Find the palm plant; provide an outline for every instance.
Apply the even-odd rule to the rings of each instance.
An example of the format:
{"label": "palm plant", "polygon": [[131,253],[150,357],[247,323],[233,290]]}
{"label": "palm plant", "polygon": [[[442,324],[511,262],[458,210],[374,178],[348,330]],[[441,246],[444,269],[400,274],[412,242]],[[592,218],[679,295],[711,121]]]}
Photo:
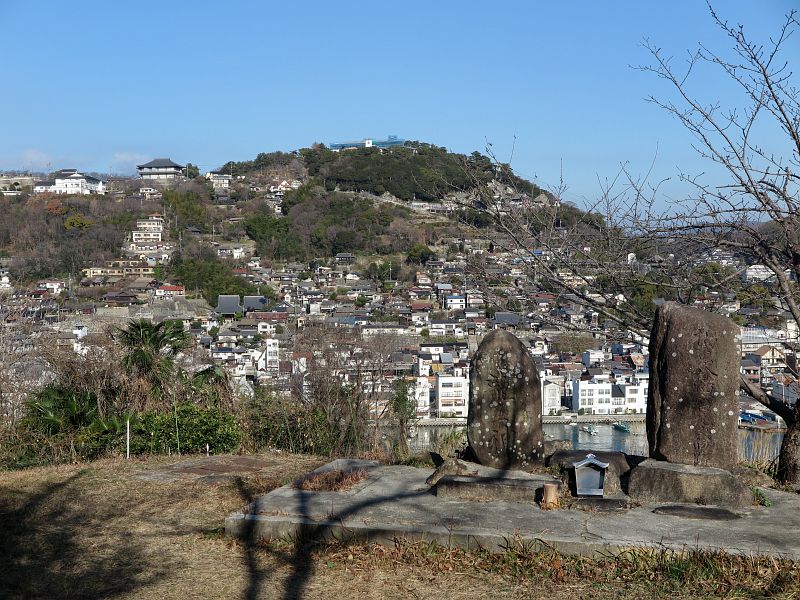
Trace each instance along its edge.
{"label": "palm plant", "polygon": [[98,416],[96,397],[89,392],[82,392],[68,387],[52,384],[41,389],[27,402],[28,412],[28,420],[36,429],[48,434],[59,434],[73,431],[91,424]]}
{"label": "palm plant", "polygon": [[173,320],[155,323],[143,319],[130,322],[127,327],[118,329],[116,338],[123,348],[125,353],[122,359],[122,363],[128,373],[146,385],[150,394],[155,398],[161,397],[168,387],[174,376],[174,360],[176,355],[189,346],[189,338],[180,321]]}

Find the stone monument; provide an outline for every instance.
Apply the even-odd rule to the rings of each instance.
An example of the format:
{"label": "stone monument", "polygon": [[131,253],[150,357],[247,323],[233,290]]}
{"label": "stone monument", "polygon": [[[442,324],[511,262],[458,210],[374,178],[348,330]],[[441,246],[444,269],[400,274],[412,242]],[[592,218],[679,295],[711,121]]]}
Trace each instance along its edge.
{"label": "stone monument", "polygon": [[739,328],[728,318],[699,309],[668,301],[657,309],[650,341],[650,375],[646,422],[650,458],[695,466],[731,469],[737,462],[738,432],[737,428],[740,361]]}
{"label": "stone monument", "polygon": [[467,436],[469,445],[477,460],[483,465],[503,469],[529,469],[542,462],[544,452],[544,439],[542,427],[542,406],[540,381],[534,360],[520,340],[512,334],[503,330],[496,330],[489,333],[482,341],[471,362],[469,408],[467,422]]}

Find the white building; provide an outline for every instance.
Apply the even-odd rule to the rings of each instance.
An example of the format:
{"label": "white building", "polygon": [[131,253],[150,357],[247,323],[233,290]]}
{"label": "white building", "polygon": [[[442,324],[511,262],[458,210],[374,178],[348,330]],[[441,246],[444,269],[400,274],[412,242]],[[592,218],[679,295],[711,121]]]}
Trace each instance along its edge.
{"label": "white building", "polygon": [[275,339],[268,339],[265,341],[266,347],[266,362],[265,367],[267,371],[273,374],[277,373],[279,370],[279,341]]}
{"label": "white building", "polygon": [[458,294],[454,295],[449,295],[445,297],[445,306],[444,306],[446,310],[462,310],[466,308],[466,296]]}
{"label": "white building", "polygon": [[775,275],[769,268],[761,264],[755,264],[747,267],[744,273],[744,279],[749,282],[766,282],[774,279]]}
{"label": "white building", "polygon": [[416,410],[416,414],[417,418],[429,418],[431,410],[431,380],[426,376],[415,377],[414,395]]}
{"label": "white building", "polygon": [[590,349],[583,352],[581,360],[582,364],[587,368],[595,364],[602,362],[608,358],[603,350]]}
{"label": "white building", "polygon": [[573,382],[572,397],[572,410],[584,414],[608,415],[646,412],[649,375],[648,373],[639,373],[627,380],[618,383],[605,379],[579,380]]}
{"label": "white building", "polygon": [[153,231],[162,232],[164,227],[164,220],[162,216],[157,214],[147,216],[149,217],[145,219],[138,219],[136,222],[136,229],[140,231]]}
{"label": "white building", "polygon": [[135,245],[157,243],[162,243],[162,231],[147,231],[135,230],[131,232],[131,240]]}
{"label": "white building", "polygon": [[440,417],[447,416],[462,417],[466,417],[468,412],[469,382],[468,376],[464,374],[462,369],[454,369],[454,374],[450,375],[436,374],[435,393],[436,414]]}
{"label": "white building", "polygon": [[145,164],[136,166],[140,176],[143,180],[161,181],[173,181],[182,177],[185,166],[175,163],[168,158],[157,158]]}
{"label": "white building", "polygon": [[230,174],[228,174],[217,171],[211,171],[204,176],[211,182],[212,186],[215,191],[221,191],[228,190],[234,177]]}
{"label": "white building", "polygon": [[74,194],[76,195],[103,194],[107,194],[107,186],[102,180],[80,173],[74,169],[63,169],[53,174],[52,179],[37,182],[34,187],[34,193]]}
{"label": "white building", "polygon": [[181,285],[164,284],[156,288],[154,294],[156,298],[165,298],[185,297],[185,287]]}
{"label": "white building", "polygon": [[459,339],[465,337],[465,335],[462,322],[455,320],[437,320],[435,321],[431,321],[429,327],[429,332],[432,337],[452,337]]}
{"label": "white building", "polygon": [[541,379],[542,393],[542,415],[554,415],[561,411],[562,407],[562,395],[564,388],[564,376],[548,376]]}

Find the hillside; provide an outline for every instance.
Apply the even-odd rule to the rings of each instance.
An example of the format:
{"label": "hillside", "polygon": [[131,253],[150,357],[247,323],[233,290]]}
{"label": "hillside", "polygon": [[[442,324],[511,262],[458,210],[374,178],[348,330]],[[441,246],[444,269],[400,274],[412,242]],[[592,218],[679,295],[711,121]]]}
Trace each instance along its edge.
{"label": "hillside", "polygon": [[279,152],[261,153],[252,161],[227,162],[220,170],[237,175],[261,176],[266,173],[285,172],[312,178],[328,191],[336,190],[372,193],[378,195],[388,193],[401,200],[436,201],[451,193],[472,190],[496,180],[532,197],[543,191],[534,184],[515,175],[508,164],[496,164],[488,157],[478,152],[467,155],[449,152],[446,148],[420,142],[408,142],[406,146],[385,150],[370,148],[335,152],[322,145],[301,149],[296,154]]}

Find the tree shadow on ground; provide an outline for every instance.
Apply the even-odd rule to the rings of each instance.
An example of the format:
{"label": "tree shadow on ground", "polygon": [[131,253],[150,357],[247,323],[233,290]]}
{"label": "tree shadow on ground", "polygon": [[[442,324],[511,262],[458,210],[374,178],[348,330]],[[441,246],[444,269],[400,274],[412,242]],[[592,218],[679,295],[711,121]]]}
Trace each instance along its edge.
{"label": "tree shadow on ground", "polygon": [[143,588],[155,582],[165,574],[164,562],[158,557],[147,557],[134,535],[100,536],[91,540],[81,536],[92,522],[102,523],[120,517],[120,509],[111,497],[105,506],[87,508],[82,487],[84,472],[80,472],[64,480],[44,485],[33,494],[0,487],[0,563],[3,573],[0,577],[0,598],[8,599],[23,598],[111,598]]}
{"label": "tree shadow on ground", "polygon": [[[266,551],[273,555],[279,562],[290,566],[290,573],[283,584],[284,592],[282,598],[286,600],[296,600],[304,597],[305,590],[315,571],[314,550],[323,542],[330,539],[334,528],[361,511],[379,505],[426,495],[431,492],[426,489],[404,493],[394,493],[367,499],[342,510],[328,514],[326,522],[313,522],[309,501],[314,492],[297,490],[298,506],[298,513],[302,521],[293,537],[291,554],[277,550],[269,549],[259,538],[256,533],[256,520],[252,518],[245,518],[241,538],[245,551],[245,561],[248,572],[248,587],[244,597],[248,600],[254,600],[258,598],[267,580],[267,574],[264,569],[259,567],[258,553]],[[240,496],[246,502],[245,517],[258,515],[257,495],[251,492],[243,480],[237,479]],[[343,541],[352,542],[360,541],[358,537],[350,537]]]}

